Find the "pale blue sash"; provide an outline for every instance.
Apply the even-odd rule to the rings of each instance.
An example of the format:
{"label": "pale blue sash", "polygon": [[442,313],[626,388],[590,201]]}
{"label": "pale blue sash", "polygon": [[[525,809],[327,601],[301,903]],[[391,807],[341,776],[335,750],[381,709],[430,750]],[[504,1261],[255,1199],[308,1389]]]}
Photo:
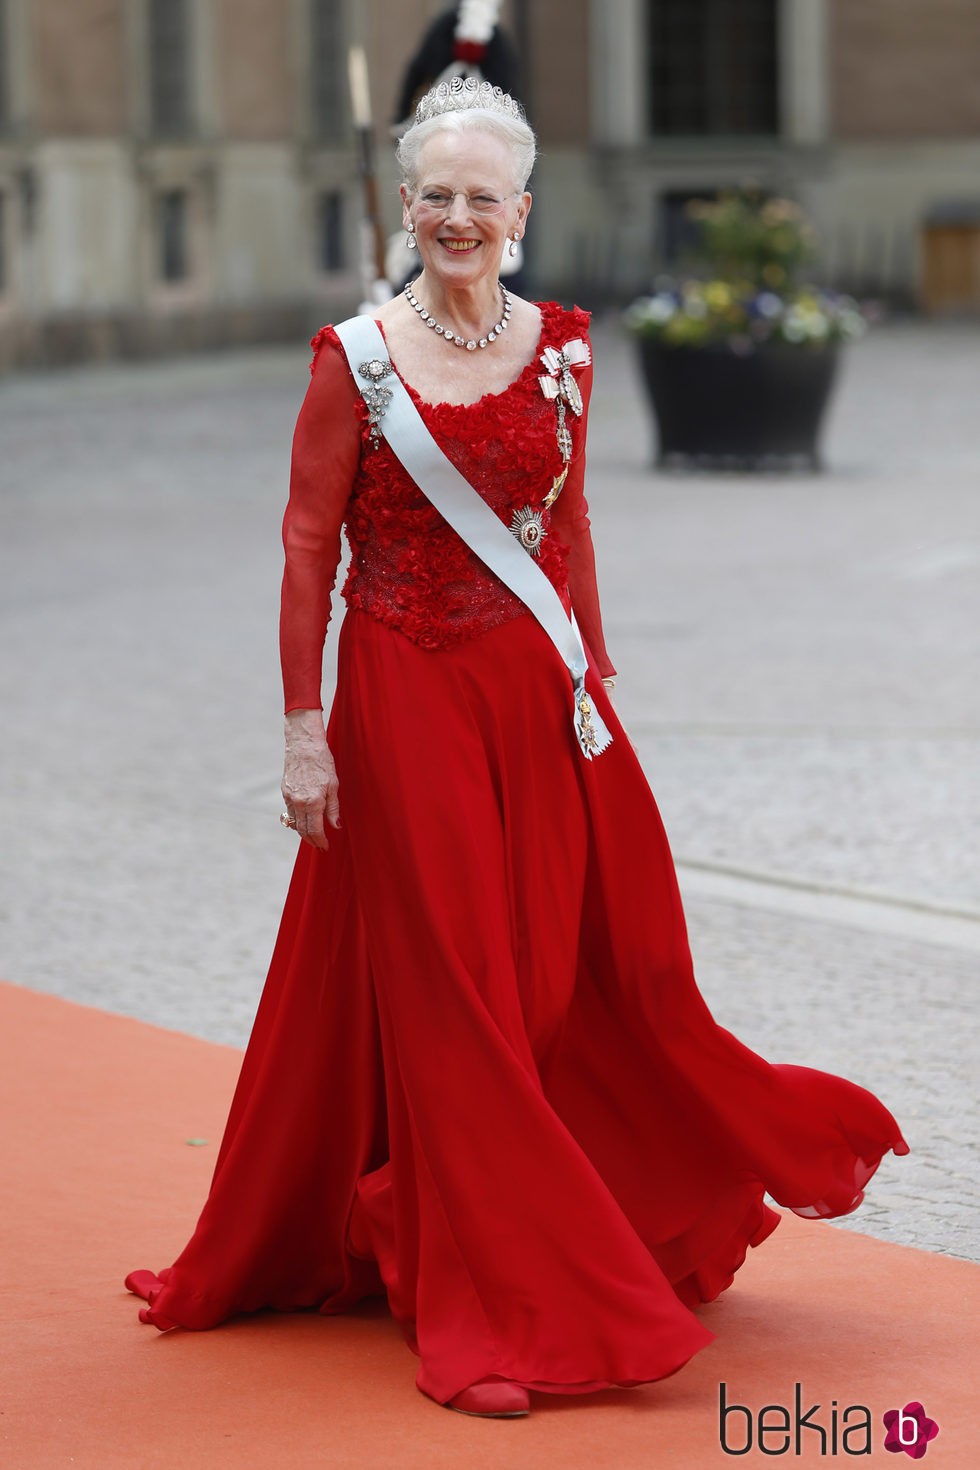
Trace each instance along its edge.
{"label": "pale blue sash", "polygon": [[435,442],[403,383],[391,367],[386,343],[376,320],[364,314],[340,323],[335,329],[345,351],[352,373],[371,410],[372,435],[382,434],[409,475],[454,530],[497,577],[524,603],[551,639],[569,670],[574,690],[573,715],[579,745],[588,760],[605,751],[613,740],[585,689],[586,655],[576,621],[568,616],[553,583]]}

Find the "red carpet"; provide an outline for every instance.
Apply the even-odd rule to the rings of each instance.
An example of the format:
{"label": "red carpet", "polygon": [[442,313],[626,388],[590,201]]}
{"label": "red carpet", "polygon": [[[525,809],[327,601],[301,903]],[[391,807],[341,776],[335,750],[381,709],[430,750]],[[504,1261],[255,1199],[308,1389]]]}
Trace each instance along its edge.
{"label": "red carpet", "polygon": [[[299,1315],[241,1320],[210,1333],[161,1335],[137,1322],[138,1303],[120,1285],[128,1269],[167,1264],[186,1241],[205,1193],[240,1059],[235,1051],[10,986],[0,986],[0,1093],[3,1099],[2,1336],[0,1340],[0,1464],[13,1470],[73,1466],[83,1470],[252,1470],[306,1470],[313,1467],[403,1467],[407,1470],[545,1470],[697,1470],[725,1465],[853,1464],[864,1437],[840,1440],[847,1406],[866,1405],[872,1413],[871,1461],[901,1469],[910,1459],[885,1452],[882,1413],[918,1400],[941,1430],[924,1457],[933,1470],[971,1470],[980,1464],[976,1419],[980,1267],[786,1217],[777,1233],[748,1259],[733,1290],[703,1313],[719,1339],[673,1379],[641,1389],[570,1399],[537,1396],[529,1420],[483,1423],[441,1410],[414,1389],[415,1361],[381,1307],[338,1320]],[[801,1454],[770,1428],[765,1455],[757,1445],[758,1412],[765,1404],[792,1406],[797,1381],[811,1421],[826,1431],[801,1429]],[[729,1399],[754,1411],[754,1447],[739,1457],[724,1454],[719,1441],[719,1383],[725,1381]],[[729,1418],[729,1448],[745,1445],[745,1414]],[[837,1453],[832,1450],[836,1399]]]}

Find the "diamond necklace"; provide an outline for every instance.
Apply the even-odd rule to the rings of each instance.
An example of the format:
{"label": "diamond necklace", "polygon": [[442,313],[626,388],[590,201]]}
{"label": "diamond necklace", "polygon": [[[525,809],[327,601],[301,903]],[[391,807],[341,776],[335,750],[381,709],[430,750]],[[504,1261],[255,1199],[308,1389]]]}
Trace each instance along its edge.
{"label": "diamond necklace", "polygon": [[470,351],[491,346],[508,326],[512,308],[511,300],[505,287],[498,280],[498,286],[504,301],[502,318],[480,339],[466,339],[456,333],[450,328],[445,327],[429,314],[413,294],[411,281],[405,283],[404,294],[408,303],[419,315],[421,320],[439,336],[456,346]]}

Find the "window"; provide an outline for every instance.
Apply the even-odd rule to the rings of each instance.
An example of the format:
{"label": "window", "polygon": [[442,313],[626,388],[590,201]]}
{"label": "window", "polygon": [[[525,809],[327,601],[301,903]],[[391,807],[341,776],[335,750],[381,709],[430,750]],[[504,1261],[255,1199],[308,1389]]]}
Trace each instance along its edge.
{"label": "window", "polygon": [[664,136],[717,135],[770,135],[778,132],[778,0],[649,0],[649,38],[650,124],[653,134]]}
{"label": "window", "polygon": [[188,261],[187,222],[188,208],[187,193],[183,190],[170,190],[158,196],[157,209],[158,267],[160,279],[169,282],[184,280],[189,274]]}
{"label": "window", "polygon": [[346,264],[346,254],[344,246],[344,197],[340,191],[333,190],[320,194],[318,201],[317,218],[317,265],[320,271],[329,272],[343,270]]}
{"label": "window", "polygon": [[179,136],[188,133],[191,123],[189,17],[187,0],[148,0],[149,96],[151,129],[156,135]]}
{"label": "window", "polygon": [[348,107],[342,0],[311,0],[311,43],[310,47],[312,126],[314,138],[326,143],[340,143],[346,139]]}

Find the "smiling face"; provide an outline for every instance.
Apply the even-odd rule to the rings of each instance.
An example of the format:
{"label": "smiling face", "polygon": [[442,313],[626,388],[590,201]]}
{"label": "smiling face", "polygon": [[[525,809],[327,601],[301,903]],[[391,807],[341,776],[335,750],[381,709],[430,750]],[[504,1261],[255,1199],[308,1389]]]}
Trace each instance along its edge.
{"label": "smiling face", "polygon": [[[437,277],[448,289],[472,287],[485,277],[496,281],[505,240],[516,232],[522,235],[531,195],[516,193],[513,153],[505,142],[493,134],[475,131],[457,133],[448,131],[435,132],[421,147],[415,189],[402,188],[404,227],[414,230],[427,275]],[[500,209],[481,213],[480,202],[502,201]]]}

